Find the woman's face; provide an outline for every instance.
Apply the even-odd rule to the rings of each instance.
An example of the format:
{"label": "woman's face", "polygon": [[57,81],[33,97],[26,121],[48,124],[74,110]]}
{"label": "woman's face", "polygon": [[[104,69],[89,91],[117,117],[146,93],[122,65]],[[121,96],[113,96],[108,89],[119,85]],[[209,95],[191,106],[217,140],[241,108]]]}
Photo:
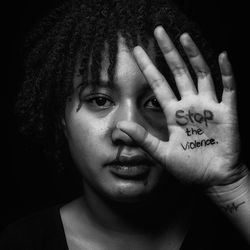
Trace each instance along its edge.
{"label": "woman's face", "polygon": [[[134,143],[132,139],[117,128],[116,125],[119,121],[127,120],[135,122],[139,124],[152,134],[164,140],[168,140],[168,133],[164,116],[145,78],[138,67],[136,62],[130,51],[126,46],[122,38],[119,38],[117,64],[113,83],[109,84],[107,71],[108,67],[108,61],[104,58],[102,65],[101,78],[97,88],[95,89],[89,85],[82,92],[79,99],[79,90],[78,86],[81,81],[80,77],[76,75],[74,81],[74,86],[75,90],[70,101],[67,102],[64,122],[65,132],[73,159],[83,177],[85,187],[109,198],[119,201],[137,201],[151,193],[159,183],[163,170],[161,166],[157,163],[141,148]],[[154,55],[153,46],[149,46],[148,52],[153,60]],[[80,101],[81,105],[78,111],[77,109]]]}

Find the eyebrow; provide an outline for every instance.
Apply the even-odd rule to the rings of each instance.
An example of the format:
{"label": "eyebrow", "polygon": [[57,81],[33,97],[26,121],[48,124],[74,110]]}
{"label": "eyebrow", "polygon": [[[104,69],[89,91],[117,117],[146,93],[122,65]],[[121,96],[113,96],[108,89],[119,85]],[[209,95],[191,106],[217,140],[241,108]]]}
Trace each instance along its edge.
{"label": "eyebrow", "polygon": [[[94,91],[98,89],[99,88],[114,89],[114,90],[119,88],[112,82],[110,81],[101,81],[103,80],[97,81],[93,81],[89,80],[91,81],[86,82],[86,85],[85,83],[81,83],[75,88],[77,89],[81,88],[80,89],[81,92],[85,90],[88,87],[92,88],[91,89],[91,91]],[[153,92],[152,88],[150,86],[147,82],[145,82],[139,85],[141,85],[141,88],[138,89],[139,95],[142,95],[151,92]]]}
{"label": "eyebrow", "polygon": [[76,89],[82,88],[85,89],[86,87],[93,86],[98,88],[99,87],[108,87],[114,85],[109,81],[106,82],[102,81],[90,81],[86,82],[81,82],[81,83],[77,85]]}

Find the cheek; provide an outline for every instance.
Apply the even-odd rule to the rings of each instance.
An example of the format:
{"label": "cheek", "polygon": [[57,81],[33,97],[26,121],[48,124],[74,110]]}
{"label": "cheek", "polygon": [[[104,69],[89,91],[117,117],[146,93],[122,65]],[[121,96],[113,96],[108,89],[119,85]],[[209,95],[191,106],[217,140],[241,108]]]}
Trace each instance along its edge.
{"label": "cheek", "polygon": [[[93,115],[81,110],[76,113],[74,108],[66,112],[66,129],[68,142],[71,153],[73,158],[78,165],[82,165],[82,163],[87,164],[90,162],[101,161],[102,156],[103,155],[107,154],[110,147],[109,139],[109,122],[104,119],[98,119]],[[102,153],[102,155],[98,155],[98,153]]]}
{"label": "cheek", "polygon": [[106,132],[105,127],[100,125],[100,120],[99,122],[93,121],[91,119],[85,118],[75,118],[71,119],[68,125],[68,140],[71,145],[77,147],[79,147],[85,151],[90,151],[90,152],[100,145],[100,142],[102,142],[105,136]]}

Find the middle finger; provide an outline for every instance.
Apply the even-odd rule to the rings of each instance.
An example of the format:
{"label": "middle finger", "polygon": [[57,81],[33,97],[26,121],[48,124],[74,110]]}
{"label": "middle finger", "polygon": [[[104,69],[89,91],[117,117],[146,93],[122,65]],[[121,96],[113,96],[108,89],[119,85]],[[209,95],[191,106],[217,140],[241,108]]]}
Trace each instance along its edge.
{"label": "middle finger", "polygon": [[184,61],[180,55],[178,51],[169,37],[165,31],[162,26],[157,26],[154,32],[154,33],[157,40],[158,44],[162,51],[165,59],[170,69],[173,74],[177,87],[179,92],[182,97],[185,96],[192,94],[197,94],[197,91],[187,67]]}

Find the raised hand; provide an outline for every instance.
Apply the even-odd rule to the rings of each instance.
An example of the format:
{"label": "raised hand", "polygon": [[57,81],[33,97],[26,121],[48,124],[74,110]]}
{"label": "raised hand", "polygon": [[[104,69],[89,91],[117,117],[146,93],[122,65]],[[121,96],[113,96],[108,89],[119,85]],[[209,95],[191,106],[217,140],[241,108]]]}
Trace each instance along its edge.
{"label": "raised hand", "polygon": [[184,182],[193,183],[206,186],[221,185],[230,183],[241,177],[242,170],[239,166],[239,155],[240,147],[236,106],[236,90],[232,70],[226,53],[219,54],[219,62],[223,83],[223,90],[222,101],[219,103],[214,89],[214,85],[210,71],[200,52],[188,34],[182,34],[180,40],[183,47],[197,76],[198,84],[196,88],[185,63],[169,37],[161,26],[157,26],[154,33],[165,59],[171,70],[181,97],[181,101],[177,99],[167,81],[152,62],[144,50],[140,46],[134,47],[134,54],[138,64],[153,90],[157,99],[160,104],[165,115],[169,134],[169,141],[162,141],[146,131],[141,125],[132,122],[122,121],[117,125],[122,131],[126,133],[154,158],[167,168],[165,169]]}

